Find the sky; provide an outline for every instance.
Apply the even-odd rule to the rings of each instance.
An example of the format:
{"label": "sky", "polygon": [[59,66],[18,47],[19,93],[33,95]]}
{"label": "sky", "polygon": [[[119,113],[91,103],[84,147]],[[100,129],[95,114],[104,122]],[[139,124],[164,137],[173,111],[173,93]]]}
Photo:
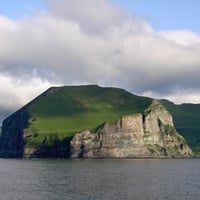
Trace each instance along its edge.
{"label": "sky", "polygon": [[52,86],[70,85],[93,84],[123,88],[135,94],[157,98],[165,98],[177,104],[184,103],[200,103],[200,81],[199,77],[200,71],[200,14],[198,10],[200,6],[200,0],[75,0],[71,1],[61,0],[0,0],[0,125],[2,120],[47,89]]}

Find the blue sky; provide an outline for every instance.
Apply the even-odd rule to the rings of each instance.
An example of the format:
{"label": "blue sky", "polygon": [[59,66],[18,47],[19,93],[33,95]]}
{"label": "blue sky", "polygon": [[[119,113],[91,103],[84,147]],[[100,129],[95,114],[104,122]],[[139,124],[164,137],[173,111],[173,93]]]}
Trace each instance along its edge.
{"label": "blue sky", "polygon": [[41,0],[5,0],[0,0],[0,14],[8,17],[14,19],[25,17],[32,15],[35,12],[40,9],[45,10],[46,8],[46,7],[45,3]]}
{"label": "blue sky", "polygon": [[96,84],[103,86],[120,87],[138,95],[143,95],[155,98],[165,98],[177,103],[200,103],[200,19],[200,0],[9,0],[0,0],[0,121],[41,93],[49,87],[63,85]]}
{"label": "blue sky", "polygon": [[[196,32],[200,32],[200,16],[199,8],[200,8],[200,0],[111,0],[112,3],[129,12],[134,15],[140,16],[141,17],[148,21],[153,28],[158,31],[161,30],[173,30],[188,29]],[[10,1],[0,0],[0,14],[7,16],[14,19],[29,16],[33,14],[39,10],[47,10],[47,7],[44,1],[40,0],[14,0]]]}
{"label": "blue sky", "polygon": [[198,0],[123,0],[112,0],[112,2],[116,4],[134,14],[137,15],[141,16],[147,19],[152,26],[157,30],[168,30],[185,29],[189,29],[195,31],[200,32],[200,18],[200,14],[199,10],[200,6],[200,1]]}

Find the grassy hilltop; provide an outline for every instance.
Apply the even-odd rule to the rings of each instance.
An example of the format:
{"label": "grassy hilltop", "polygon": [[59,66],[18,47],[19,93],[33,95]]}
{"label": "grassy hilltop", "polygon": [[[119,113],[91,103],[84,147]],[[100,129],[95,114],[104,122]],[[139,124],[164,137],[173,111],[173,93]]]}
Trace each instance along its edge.
{"label": "grassy hilltop", "polygon": [[[10,149],[13,145],[12,138],[18,137],[17,134],[24,133],[23,137],[25,137],[25,147],[53,148],[62,147],[66,147],[71,137],[76,133],[88,129],[94,131],[105,122],[114,122],[122,116],[135,113],[141,113],[151,104],[152,100],[151,98],[137,96],[122,89],[108,87],[104,88],[96,85],[88,85],[86,86],[74,86],[52,87],[43,93],[5,120],[2,139],[2,148],[7,145],[7,141],[10,141]],[[176,129],[183,136],[194,151],[200,154],[200,104],[188,104],[176,105],[169,101],[165,100],[160,100],[163,105],[168,109],[173,116]],[[18,148],[17,142],[15,147]]]}
{"label": "grassy hilltop", "polygon": [[114,88],[104,88],[94,85],[87,86],[67,86],[51,88],[31,102],[29,106],[27,106],[27,110],[30,116],[29,125],[25,130],[25,135],[28,136],[26,146],[39,146],[45,143],[50,143],[55,140],[61,141],[77,132],[84,130],[86,128],[94,130],[104,122],[111,122],[116,120],[123,115],[134,113],[141,113],[149,106],[152,100],[151,98],[136,96],[122,89]]}

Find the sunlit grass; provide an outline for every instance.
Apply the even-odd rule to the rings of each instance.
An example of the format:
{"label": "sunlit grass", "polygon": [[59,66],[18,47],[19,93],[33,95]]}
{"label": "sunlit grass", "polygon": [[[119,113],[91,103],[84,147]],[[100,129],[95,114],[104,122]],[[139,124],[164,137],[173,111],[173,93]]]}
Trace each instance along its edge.
{"label": "sunlit grass", "polygon": [[96,86],[82,86],[78,87],[62,87],[54,93],[50,95],[43,95],[36,99],[34,103],[27,109],[31,117],[29,127],[27,127],[25,131],[28,135],[29,132],[32,136],[27,139],[27,145],[32,145],[41,144],[44,140],[46,135],[56,134],[60,140],[61,140],[85,129],[93,130],[97,127],[103,123],[107,122],[111,122],[116,120],[124,115],[143,112],[145,108],[149,106],[151,102],[151,98],[139,97],[134,95],[130,93],[120,89],[112,88],[103,88]]}

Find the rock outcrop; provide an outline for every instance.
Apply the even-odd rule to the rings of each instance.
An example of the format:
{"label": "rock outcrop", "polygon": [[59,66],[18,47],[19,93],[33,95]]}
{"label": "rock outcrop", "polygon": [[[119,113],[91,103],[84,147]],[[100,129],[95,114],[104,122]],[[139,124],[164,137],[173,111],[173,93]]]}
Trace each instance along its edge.
{"label": "rock outcrop", "polygon": [[117,122],[113,123],[106,123],[101,126],[94,134],[88,130],[86,130],[80,133],[77,133],[71,141],[71,158],[126,158],[149,157],[188,157],[193,155],[192,150],[191,150],[182,136],[178,134],[174,127],[173,120],[171,115],[164,106],[160,104],[157,100],[153,100],[152,104],[141,114],[137,114],[125,116],[121,117]]}

